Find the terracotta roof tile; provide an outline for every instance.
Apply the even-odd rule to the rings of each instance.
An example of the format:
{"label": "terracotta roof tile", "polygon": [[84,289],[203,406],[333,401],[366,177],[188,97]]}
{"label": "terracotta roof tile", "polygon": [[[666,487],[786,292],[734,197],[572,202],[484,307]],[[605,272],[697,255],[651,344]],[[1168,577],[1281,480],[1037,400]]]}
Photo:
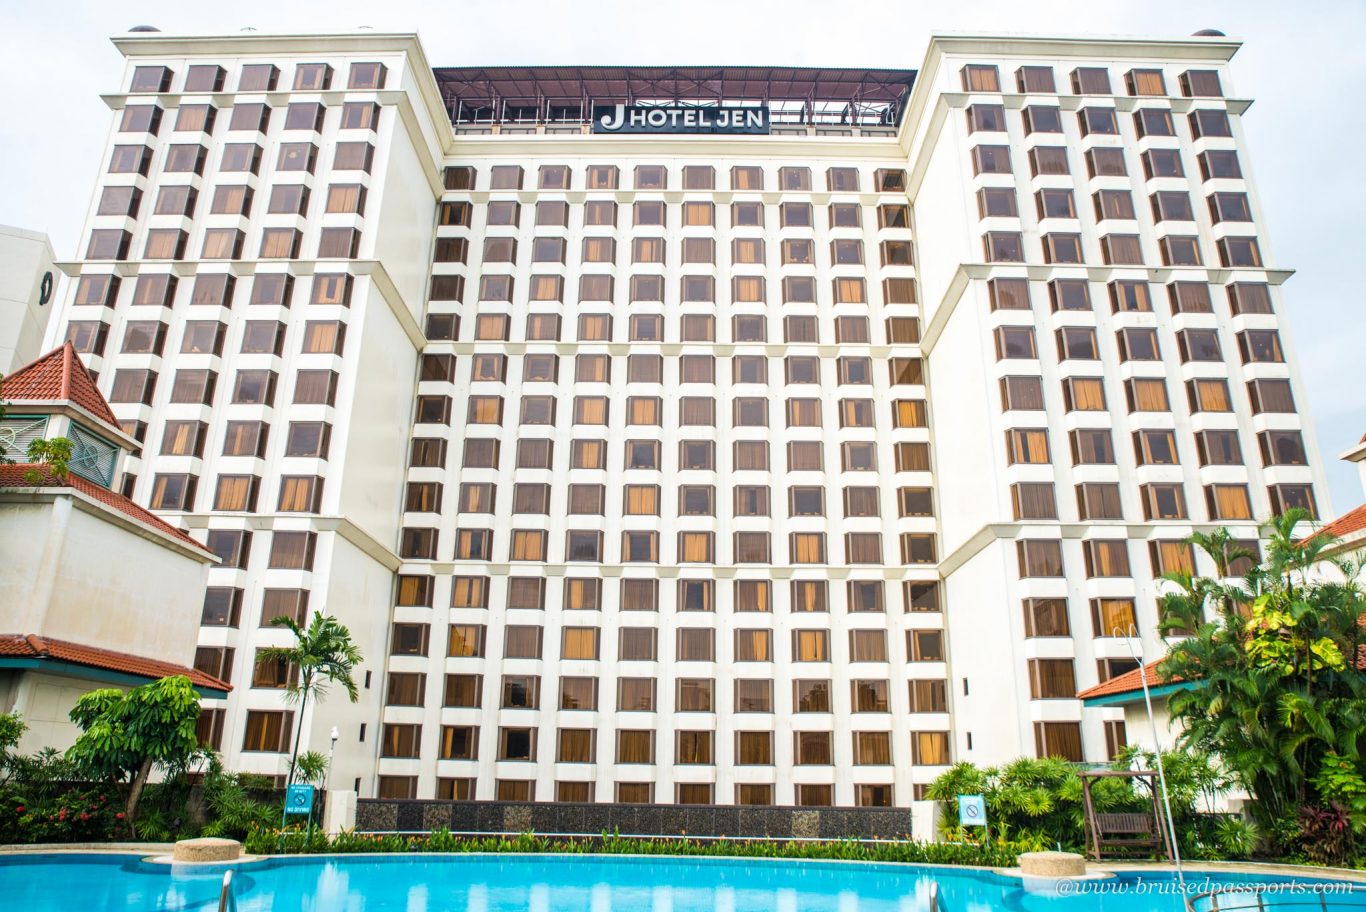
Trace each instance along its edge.
{"label": "terracotta roof tile", "polygon": [[[0,465],[0,489],[43,487],[58,488],[67,487],[78,491],[107,506],[139,522],[149,526],[206,555],[213,554],[207,548],[184,532],[122,495],[94,483],[74,473],[68,473],[66,481],[57,481],[46,466],[27,464]],[[45,476],[38,485],[33,485],[24,476],[30,469],[36,469]]]}
{"label": "terracotta roof tile", "polygon": [[1157,673],[1157,666],[1163,660],[1159,659],[1148,664],[1141,669],[1134,669],[1078,693],[1077,697],[1082,700],[1141,691],[1143,682],[1140,676],[1140,671],[1146,671],[1149,688],[1180,682],[1180,678],[1165,679]]}
{"label": "terracotta roof tile", "polygon": [[1362,505],[1338,518],[1322,526],[1315,534],[1326,534],[1341,538],[1366,529],[1366,505]]}
{"label": "terracotta roof tile", "polygon": [[0,634],[0,656],[15,657],[27,657],[64,662],[155,680],[172,676],[186,676],[197,687],[225,693],[231,690],[231,685],[196,669],[163,661],[85,645],[65,640],[21,634]]}
{"label": "terracotta roof tile", "polygon": [[[1142,683],[1140,676],[1140,669],[1135,669],[1077,693],[1077,698],[1083,700],[1129,693],[1141,693]],[[1184,682],[1180,676],[1165,678],[1157,672],[1157,666],[1164,660],[1159,659],[1143,667],[1147,671],[1149,688],[1153,688]],[[1362,644],[1357,647],[1357,669],[1366,670],[1366,644]],[[1360,627],[1366,628],[1366,614],[1357,620]]]}
{"label": "terracotta roof tile", "polygon": [[119,428],[120,424],[70,341],[4,377],[0,390],[6,399],[18,401],[40,401],[71,402],[114,428]]}

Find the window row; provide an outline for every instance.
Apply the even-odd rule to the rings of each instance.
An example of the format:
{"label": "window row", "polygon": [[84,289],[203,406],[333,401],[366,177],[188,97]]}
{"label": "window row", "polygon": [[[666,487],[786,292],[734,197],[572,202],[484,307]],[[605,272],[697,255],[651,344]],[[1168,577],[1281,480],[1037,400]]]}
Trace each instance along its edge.
{"label": "window row", "polygon": [[[710,165],[689,165],[681,167],[680,185],[676,188],[670,188],[670,168],[662,164],[640,164],[633,168],[632,188],[636,190],[717,190],[716,168]],[[549,164],[539,166],[536,172],[535,190],[571,190],[575,169],[568,165]],[[583,190],[612,190],[621,188],[621,169],[615,165],[588,165],[583,170]],[[734,165],[729,172],[729,189],[735,191],[760,191],[765,189],[765,168],[755,165]],[[497,165],[490,168],[488,190],[523,190],[526,179],[526,169],[518,165]],[[825,170],[825,190],[833,192],[859,192],[861,188],[859,168],[833,165]],[[812,191],[812,169],[804,166],[784,166],[777,170],[775,188],[784,191]],[[873,192],[906,192],[906,171],[899,169],[878,169],[873,173],[872,188]],[[477,182],[476,169],[470,166],[447,166],[443,174],[446,190],[474,190]]]}
{"label": "window row", "polygon": [[[627,341],[656,343],[671,342],[713,343],[717,342],[717,319],[711,314],[683,314],[675,322],[677,333],[667,333],[663,314],[631,314],[625,321]],[[833,339],[841,344],[872,343],[870,325],[865,317],[834,317],[822,331],[822,319],[812,315],[789,315],[781,318],[781,343],[786,344],[819,344]],[[737,343],[769,343],[768,316],[737,314],[721,325],[730,329],[729,341]],[[472,341],[505,342],[512,340],[512,318],[509,314],[481,312],[474,316]],[[514,341],[563,341],[563,320],[559,314],[532,313],[526,316],[522,336]],[[613,342],[613,317],[608,314],[581,314],[576,321],[576,342]],[[458,340],[460,333],[460,316],[452,313],[428,313],[425,336],[431,341]],[[915,344],[920,340],[919,320],[915,317],[896,317],[886,319],[886,341],[891,344]]]}
{"label": "window row", "polygon": [[[537,794],[536,781],[499,778],[493,781],[493,799],[500,801],[528,802],[547,799]],[[665,799],[657,798],[655,782],[614,782],[611,794],[617,804],[656,804]],[[377,797],[385,799],[416,799],[418,795],[418,777],[405,775],[378,775]],[[716,786],[710,783],[678,783],[673,787],[672,801],[680,805],[718,805]],[[859,807],[892,807],[894,789],[891,783],[854,784],[853,791],[855,805]],[[775,804],[775,786],[770,783],[742,783],[735,786],[733,803],[738,806],[769,806]],[[476,778],[438,777],[435,794],[438,800],[473,800],[476,795]],[[834,784],[795,784],[796,805],[800,807],[834,807]],[[594,801],[595,784],[587,781],[556,781],[552,801],[590,803]],[[917,801],[922,797],[926,786],[914,785]]]}
{"label": "window row", "polygon": [[[1257,238],[1249,236],[1227,236],[1214,240],[1221,267],[1261,268],[1265,266]],[[1162,265],[1172,267],[1205,265],[1199,237],[1195,235],[1168,235],[1157,239]],[[1050,264],[1083,264],[1086,260],[1081,234],[1051,232],[1040,235],[1043,262]],[[1136,234],[1107,234],[1100,237],[1101,259],[1105,265],[1141,265],[1145,263],[1140,237]],[[1023,233],[1014,231],[993,231],[983,234],[983,252],[987,262],[1024,263],[1026,259]]]}
{"label": "window row", "polygon": [[[1293,414],[1296,410],[1289,379],[1266,378],[1248,381],[1246,385],[1252,414]],[[1194,414],[1205,412],[1224,413],[1234,412],[1233,400],[1227,379],[1207,378],[1187,381],[1185,385],[1190,411]],[[1172,410],[1165,380],[1160,378],[1133,378],[1122,381],[1128,412],[1168,412]],[[1103,377],[1070,377],[1062,380],[1065,411],[1109,411]],[[1006,376],[999,381],[1003,410],[1044,410],[1042,379],[1036,376]]]}
{"label": "window row", "polygon": [[[1241,364],[1284,363],[1286,359],[1278,331],[1273,329],[1249,329],[1234,333]],[[1053,332],[1058,360],[1101,360],[1100,334],[1094,326],[1063,326]],[[1180,362],[1226,362],[1218,329],[1180,329],[1175,333]],[[1163,360],[1156,327],[1122,327],[1115,331],[1119,362]],[[1038,359],[1039,355],[1034,326],[1000,326],[993,330],[997,360]]]}
{"label": "window row", "polygon": [[[1149,107],[1136,110],[1131,114],[1135,133],[1139,139],[1151,137],[1177,137],[1176,121],[1170,108]],[[1201,108],[1188,113],[1187,120],[1192,136],[1196,139],[1208,137],[1232,138],[1231,122],[1225,109]],[[1114,107],[1086,106],[1076,111],[1080,136],[1121,134],[1119,113]],[[1021,110],[1021,119],[1026,136],[1041,133],[1063,134],[1064,130],[1062,109],[1055,105],[1028,105]],[[1007,126],[1004,105],[979,103],[968,106],[965,111],[968,132],[1007,132]]]}
{"label": "window row", "polygon": [[[624,445],[624,459],[619,468],[630,470],[663,471],[662,442],[658,440],[627,440]],[[825,443],[821,441],[790,441],[785,446],[787,471],[825,471]],[[770,449],[768,440],[735,441],[729,471],[770,471]],[[462,468],[496,469],[500,466],[501,441],[491,438],[473,438],[462,441]],[[716,442],[707,440],[680,441],[678,463],[670,469],[717,471]],[[878,471],[877,446],[873,442],[847,441],[840,444],[840,472]],[[550,439],[518,439],[516,446],[516,466],[520,468],[554,468],[554,443]],[[569,468],[607,470],[607,440],[573,440],[570,446]],[[893,443],[894,467],[896,472],[927,472],[931,470],[929,444],[922,442]],[[447,459],[447,441],[442,438],[418,438],[412,441],[410,466],[445,468]]]}
{"label": "window row", "polygon": [[[200,192],[191,185],[168,185],[157,188],[154,204],[144,213],[144,192],[136,186],[107,186],[102,190],[95,214],[136,218],[141,214],[178,216],[193,219],[199,208]],[[243,185],[217,185],[210,196],[209,213],[216,214],[237,215],[247,218],[251,217],[256,197],[254,187]],[[364,215],[367,189],[362,183],[329,183],[323,195],[323,213]],[[275,184],[271,190],[265,211],[270,214],[307,216],[312,195],[310,188],[302,184]]]}
{"label": "window row", "polygon": [[[563,492],[566,503],[558,504],[553,511],[557,515],[607,515],[607,488],[600,484],[572,484],[554,489],[547,483],[518,482],[512,486],[512,514],[552,514],[552,496]],[[848,486],[833,494],[845,517],[880,517],[883,489],[873,486]],[[621,515],[660,516],[664,490],[658,485],[628,484],[621,486]],[[716,516],[717,488],[712,485],[680,485],[677,489],[677,516]],[[467,482],[460,484],[456,509],[462,513],[497,513],[497,485],[492,482]],[[787,516],[827,516],[826,491],[824,487],[795,485],[787,488]],[[411,481],[407,484],[404,507],[408,513],[442,513],[444,489],[442,483]],[[772,516],[768,485],[738,485],[733,488],[733,516]],[[901,517],[933,517],[933,493],[929,487],[903,487],[895,490],[898,512]]]}
{"label": "window row", "polygon": [[[1307,453],[1302,434],[1297,430],[1270,430],[1256,433],[1263,466],[1308,466]],[[1178,458],[1175,432],[1169,429],[1145,429],[1132,432],[1134,459],[1137,465],[1181,465],[1189,462]],[[1233,429],[1215,429],[1195,432],[1196,448],[1199,465],[1242,465],[1244,461],[1238,431]],[[1006,431],[1007,463],[1048,465],[1055,461],[1051,451],[1048,428],[1014,429]],[[1073,465],[1115,464],[1115,449],[1110,429],[1074,429],[1068,433]]]}
{"label": "window row", "polygon": [[[1154,295],[1149,281],[1136,279],[1111,280],[1105,287],[1112,312],[1154,312]],[[1273,313],[1270,286],[1264,282],[1240,282],[1223,286],[1232,316]],[[1051,311],[1090,311],[1093,307],[1090,281],[1082,278],[1058,278],[1047,282],[1048,300]],[[1205,281],[1172,281],[1165,286],[1171,314],[1214,312],[1210,287]],[[990,306],[992,310],[1030,310],[1032,306],[1029,279],[1002,276],[988,281]]]}
{"label": "window row", "polygon": [[[185,93],[217,93],[225,90],[227,69],[219,64],[194,64],[187,67],[181,91]],[[277,90],[281,71],[278,66],[268,63],[244,64],[240,70],[236,92],[264,92]],[[176,73],[168,66],[144,65],[134,67],[129,91],[136,93],[169,93]],[[326,91],[331,89],[335,69],[328,63],[299,63],[294,66],[293,91]],[[377,62],[354,62],[349,65],[346,88],[352,90],[378,90],[384,88],[387,76],[387,66]]]}
{"label": "window row", "polygon": [[[185,260],[191,232],[172,228],[153,228],[146,231],[142,258],[150,260]],[[234,228],[206,228],[203,233],[203,244],[198,259],[241,260],[247,232]],[[295,228],[267,228],[262,229],[258,256],[263,259],[300,259],[305,231]],[[88,260],[128,260],[132,241],[132,232],[119,229],[93,229],[85,255]],[[317,259],[356,259],[359,250],[361,230],[353,228],[322,228],[318,233]]]}
{"label": "window row", "polygon": [[[188,320],[183,323],[179,353],[223,356],[229,325],[217,320]],[[237,351],[242,354],[265,354],[281,357],[284,353],[288,324],[273,320],[249,320],[244,322],[241,341]],[[120,353],[163,355],[170,324],[157,320],[129,320],[124,325],[124,335],[119,349]],[[308,320],[303,323],[299,349],[300,353],[342,354],[346,335],[346,323],[334,320]],[[68,338],[81,342],[88,324],[78,321],[68,325]],[[99,348],[94,353],[103,354],[103,347],[81,344],[76,346],[81,351]],[[107,328],[107,324],[97,323],[97,327]]]}
{"label": "window row", "polygon": [[[286,273],[257,272],[250,282],[250,293],[240,296],[252,305],[288,308],[294,302],[295,277]],[[191,305],[230,308],[237,299],[237,277],[224,273],[201,273],[194,278],[188,300]],[[180,283],[178,276],[162,273],[146,273],[136,278],[129,304],[174,308]],[[122,281],[118,276],[105,274],[82,274],[77,282],[73,305],[116,307]],[[355,276],[343,273],[318,272],[313,274],[307,304],[350,306]]]}
{"label": "window row", "polygon": [[[1132,68],[1123,75],[1123,84],[1127,94],[1133,96],[1163,96],[1168,95],[1164,70],[1156,68]],[[1109,95],[1113,93],[1110,72],[1106,67],[1078,66],[1069,73],[1071,92],[1078,95],[1089,94]],[[1223,97],[1218,70],[1208,69],[1188,69],[1179,74],[1178,82],[1182,95],[1188,97]],[[1019,93],[1057,94],[1054,69],[1046,65],[1024,65],[1015,70],[1016,88]],[[1002,92],[999,67],[987,64],[967,64],[960,71],[963,90],[969,92]]]}
{"label": "window row", "polygon": [[[180,104],[170,132],[212,134],[220,119],[220,108],[207,104]],[[163,125],[164,110],[158,105],[132,104],[123,108],[118,129],[119,133],[143,133],[156,136]],[[319,102],[290,102],[286,107],[283,130],[322,133],[326,118],[327,106]],[[272,110],[268,105],[243,103],[232,106],[226,115],[229,130],[267,133],[270,125]],[[344,102],[342,108],[338,128],[376,131],[382,106],[374,102]]]}
{"label": "window row", "polygon": [[[320,146],[310,142],[285,142],[279,144],[275,168],[276,172],[314,174],[318,168]],[[331,171],[358,171],[370,173],[374,161],[375,146],[367,141],[344,141],[327,144],[332,151]],[[115,144],[107,170],[111,174],[129,174],[147,177],[151,169],[155,152],[152,146],[132,144]],[[169,145],[162,168],[163,174],[187,174],[202,176],[206,169],[209,149],[197,143]],[[218,173],[240,173],[260,175],[265,149],[256,143],[224,143]],[[224,205],[240,200],[244,207],[243,192],[248,188],[245,184],[227,189],[230,196]]]}
{"label": "window row", "polygon": [[[562,560],[569,562],[609,563],[604,545],[605,533],[597,530],[571,530],[566,533]],[[550,534],[548,530],[514,529],[508,534],[507,561],[550,561]],[[427,527],[404,527],[400,533],[399,556],[411,560],[436,560],[440,551],[440,530]],[[717,556],[716,532],[677,532],[677,563],[726,563]],[[734,532],[732,563],[777,564],[769,532]],[[621,535],[619,562],[660,563],[660,531],[624,531]],[[859,533],[851,532],[844,535],[844,564],[884,564],[885,558],[881,532]],[[794,532],[787,536],[789,561],[794,564],[825,564],[829,562],[825,532]],[[494,560],[494,530],[458,528],[455,532],[454,560]],[[901,564],[933,564],[938,560],[934,533],[900,533],[899,538]],[[157,480],[182,476],[157,476]]]}
{"label": "window row", "polygon": [[[731,381],[736,384],[767,384],[770,368],[781,364],[785,384],[819,384],[822,379],[822,359],[817,356],[789,355],[780,359],[764,355],[737,355],[719,358],[710,354],[687,354],[674,357],[640,353],[615,358],[616,370],[620,378],[623,361],[626,383],[716,384],[719,367],[729,361]],[[532,354],[511,357],[501,354],[478,354],[471,356],[468,377],[471,383],[507,383],[509,361],[521,362],[521,381],[558,383],[561,356],[553,354]],[[572,382],[610,382],[614,369],[614,356],[602,354],[580,354],[572,357]],[[874,360],[865,356],[846,355],[831,359],[839,385],[863,385],[873,383]],[[447,354],[424,354],[419,373],[420,381],[455,382],[457,378],[456,356]],[[836,318],[837,342],[858,344],[870,342],[868,319],[860,317]],[[918,326],[914,318],[894,318],[886,324],[893,343],[913,343],[918,341]],[[912,358],[890,358],[892,384],[920,381],[908,379],[921,375]]]}
{"label": "window row", "polygon": [[[560,629],[558,659],[565,661],[602,661],[602,628],[595,626],[567,626]],[[709,627],[688,627],[675,630],[673,662],[717,662],[716,630]],[[659,654],[659,630],[653,627],[618,628],[616,661],[670,661]],[[815,628],[791,630],[790,654],[783,661],[823,663],[833,661],[831,630]],[[448,658],[487,658],[488,627],[478,624],[449,624],[444,655]],[[848,630],[847,651],[839,660],[858,662],[891,662],[886,629]],[[502,658],[543,660],[542,626],[509,624],[499,628],[504,643]],[[423,623],[394,623],[391,634],[390,656],[428,656],[430,647],[431,625]],[[767,629],[733,631],[736,661],[774,662],[775,632]],[[943,630],[909,630],[905,632],[905,662],[944,662]],[[561,678],[561,682],[578,680],[592,683],[593,693],[566,705],[562,695],[561,708],[587,709],[596,707],[596,679]],[[827,688],[825,709],[815,709],[798,701],[798,711],[829,711]],[[702,707],[678,711],[713,711],[710,699]],[[740,659],[745,654],[756,658]]]}
{"label": "window row", "polygon": [[[339,373],[324,369],[301,369],[293,373],[294,384],[292,402],[298,404],[335,405]],[[232,404],[252,404],[270,407],[275,405],[278,375],[271,370],[241,370],[236,372],[230,399]],[[153,402],[159,373],[149,369],[120,369],[115,371],[109,402],[149,405]],[[216,372],[209,370],[185,370],[176,371],[177,385],[181,391],[175,401],[192,404],[211,405],[216,384]]]}
{"label": "window row", "polygon": [[[483,696],[483,676],[476,674],[446,674],[441,705],[446,708],[482,708],[491,704],[503,709],[533,709],[598,710],[598,678],[560,677],[558,699],[551,693],[543,700],[539,675],[502,675],[498,694],[485,703]],[[656,712],[660,710],[659,681],[652,677],[617,677],[615,712]],[[775,713],[774,682],[766,678],[741,678],[731,681],[734,713]],[[682,678],[674,681],[673,712],[715,712],[717,707],[715,679]],[[389,672],[384,705],[398,707],[423,707],[427,700],[427,674],[415,672]],[[889,713],[893,682],[883,679],[849,681],[849,709],[856,713]],[[804,713],[829,713],[835,711],[831,680],[804,680],[793,682],[792,711]],[[942,679],[915,679],[907,682],[911,713],[947,713],[947,682]]]}
{"label": "window row", "polygon": [[[1256,519],[1248,484],[1206,484],[1203,489],[1206,512],[1210,521],[1250,521]],[[1137,487],[1145,521],[1191,519],[1182,483],[1150,483]],[[1016,520],[1059,520],[1055,486],[1052,482],[1021,482],[1011,486],[1012,511]],[[1118,484],[1087,483],[1076,485],[1077,510],[1081,520],[1124,519]],[[1279,514],[1292,507],[1301,507],[1308,511],[1311,518],[1316,518],[1317,510],[1311,484],[1274,484],[1266,488],[1273,514]]]}
{"label": "window row", "polygon": [[[1155,148],[1142,151],[1139,155],[1145,180],[1164,178],[1182,178],[1187,177],[1181,151],[1177,149]],[[1243,174],[1237,152],[1233,150],[1206,150],[1196,156],[1202,181],[1243,179]],[[1112,147],[1094,147],[1084,151],[1088,178],[1129,176],[1125,149]],[[982,144],[973,147],[970,154],[975,175],[990,174],[1014,174],[1010,146]],[[1030,149],[1028,155],[1033,175],[1071,173],[1066,147],[1043,146]]]}
{"label": "window row", "polygon": [[[717,301],[716,277],[708,275],[687,275],[677,280],[677,298],[670,303],[714,305]],[[616,300],[616,277],[608,273],[578,275],[576,303],[599,302],[610,304]],[[768,291],[766,278],[761,276],[733,276],[730,283],[731,298],[728,303],[765,305],[778,293]],[[566,277],[554,273],[529,276],[525,293],[529,302],[566,302]],[[627,283],[629,303],[664,304],[666,279],[661,275],[631,275]],[[477,301],[513,303],[517,280],[513,275],[483,273],[479,276]],[[785,276],[780,280],[782,304],[817,304],[817,279],[813,276]],[[831,304],[869,304],[867,281],[861,277],[841,277],[830,280]],[[465,276],[457,274],[433,275],[428,298],[433,302],[459,302],[465,298]],[[885,304],[910,304],[916,301],[914,280],[887,278],[881,284]],[[551,321],[557,336],[560,318],[557,314],[533,314],[532,318]],[[611,320],[608,315],[589,315],[579,319],[592,321]],[[534,337],[529,323],[528,338]],[[601,325],[610,330],[610,322]]]}
{"label": "window row", "polygon": [[[234,373],[228,400],[230,404],[258,405],[270,407],[275,406],[279,376],[277,372],[267,369],[242,369]],[[198,369],[182,368],[175,371],[168,402],[174,404],[213,405],[217,386],[218,372],[208,368]],[[151,369],[122,369],[115,370],[109,398],[110,403],[132,403],[150,405],[154,398],[159,374]],[[333,404],[337,374],[331,371],[301,370],[295,373],[294,404]],[[309,338],[317,347],[309,350],[339,355],[343,336],[341,324],[325,325]]]}
{"label": "window row", "polygon": [[[1213,192],[1206,199],[1212,224],[1254,221],[1249,196],[1243,192]],[[1196,217],[1189,193],[1185,191],[1157,191],[1148,196],[1154,223],[1173,221],[1192,222]],[[1079,212],[1072,189],[1064,188],[1043,188],[1034,193],[1036,213],[1039,220],[1054,218],[1077,219]],[[1096,221],[1110,219],[1137,220],[1131,191],[1108,189],[1091,194]],[[987,187],[977,191],[978,212],[982,218],[1014,218],[1020,216],[1014,188]],[[1107,244],[1113,257],[1123,257],[1124,251],[1115,247],[1125,242],[1111,241]],[[1129,235],[1106,235],[1111,238]]]}
{"label": "window row", "polygon": [[[713,237],[681,238],[675,246],[675,254],[684,265],[716,264],[716,242]],[[565,264],[568,256],[568,240],[562,237],[535,237],[530,242],[530,263]],[[631,241],[631,264],[665,264],[668,244],[663,237],[637,238]],[[590,237],[581,241],[580,262],[611,264],[616,262],[618,254],[616,240],[609,237],[596,238]],[[829,243],[830,262],[833,266],[864,265],[864,245],[861,239],[836,239]],[[759,238],[733,240],[730,246],[731,264],[764,265],[766,261],[765,241]],[[518,255],[518,241],[514,238],[485,237],[483,248],[483,263],[515,263]],[[782,265],[814,265],[815,241],[789,239],[781,242]],[[884,241],[879,245],[881,266],[913,265],[911,241]],[[457,262],[464,262],[464,248],[456,244],[457,249],[438,249],[437,256],[459,255]],[[744,276],[738,278],[763,280],[761,276]]]}
{"label": "window row", "polygon": [[[676,611],[763,613],[773,612],[775,603],[774,585],[771,580],[740,579],[719,587],[714,579],[683,579],[676,582]],[[649,578],[628,578],[620,580],[616,609],[623,611],[659,612],[661,602],[660,580]],[[797,613],[829,613],[832,605],[828,580],[792,580],[788,585],[790,611]],[[603,579],[569,577],[563,581],[561,607],[571,610],[604,610],[605,588]],[[513,576],[507,580],[505,608],[524,610],[546,610],[547,578]],[[848,580],[845,585],[845,609],[852,613],[884,613],[885,583],[879,580]],[[458,576],[452,578],[450,608],[487,610],[490,603],[490,578],[483,576]],[[433,607],[436,577],[430,575],[398,574],[396,583],[395,604],[401,607]],[[904,581],[901,586],[904,611],[912,613],[940,612],[938,581]],[[267,610],[263,606],[262,617],[265,624]]]}
{"label": "window row", "polygon": [[[630,205],[631,224],[636,227],[668,227],[671,221],[674,228],[716,227],[716,204],[708,201],[692,201],[670,206],[663,201],[643,200]],[[583,227],[616,227],[619,219],[619,203],[611,200],[589,200],[582,205]],[[513,200],[495,201],[484,206],[484,226],[517,228],[521,221],[522,203]],[[767,205],[760,202],[741,201],[729,204],[730,228],[764,228]],[[533,224],[537,227],[569,227],[571,205],[566,201],[546,200],[535,203]],[[815,228],[814,207],[810,202],[777,203],[779,226],[785,228]],[[474,221],[475,205],[469,202],[450,201],[440,204],[437,225],[447,227],[470,227]],[[832,203],[827,208],[829,229],[862,227],[864,206],[855,203]],[[881,229],[911,227],[909,205],[888,203],[877,205],[876,226]],[[693,241],[707,240],[703,238],[687,238]],[[670,219],[669,212],[678,214]]]}
{"label": "window row", "polygon": [[[716,731],[675,731],[673,757],[656,757],[656,732],[648,730],[617,730],[614,758],[616,764],[656,765],[716,765]],[[598,763],[597,729],[559,728],[556,733],[556,745],[552,759],[559,763]],[[734,733],[734,766],[774,766],[774,731],[743,731]],[[852,732],[852,763],[856,766],[889,766],[893,764],[892,733],[884,731]],[[419,759],[423,725],[417,724],[387,723],[383,728],[380,757],[387,759]],[[793,763],[798,766],[832,766],[835,762],[832,732],[798,732],[793,734]],[[507,761],[536,761],[538,757],[538,728],[502,727],[498,729],[496,759]],[[439,759],[478,760],[478,726],[441,726]],[[910,763],[919,766],[941,766],[949,764],[948,732],[912,732]]]}
{"label": "window row", "polygon": [[[1019,575],[1022,579],[1037,578],[1065,577],[1061,541],[1046,539],[1021,539],[1016,542]],[[1128,541],[1123,539],[1092,540],[1081,541],[1087,577],[1130,577]],[[1189,572],[1194,563],[1192,553],[1179,542],[1160,541],[1150,543],[1150,557],[1154,571],[1171,572]],[[1239,559],[1235,562],[1239,568],[1247,567],[1242,554],[1245,550],[1252,560],[1257,560],[1251,541],[1239,541]]]}
{"label": "window row", "polygon": [[[718,427],[716,402],[713,397],[680,397],[677,419],[665,420],[663,397],[627,396],[624,405],[624,426],[682,427],[687,426]],[[760,397],[735,397],[732,401],[730,427],[770,427],[769,399]],[[556,426],[558,398],[546,395],[520,397],[518,424],[522,426]],[[590,426],[611,425],[609,397],[577,395],[572,400],[572,424]],[[818,398],[790,398],[785,401],[784,427],[822,427],[824,423],[822,401]],[[504,417],[504,397],[475,395],[467,398],[465,425],[501,425]],[[418,395],[415,422],[419,424],[451,425],[454,397],[441,395]],[[836,410],[840,427],[876,427],[874,399],[839,399]],[[923,380],[919,358],[892,359],[892,378],[892,384],[921,384]],[[234,398],[233,402],[254,402],[248,398]]]}

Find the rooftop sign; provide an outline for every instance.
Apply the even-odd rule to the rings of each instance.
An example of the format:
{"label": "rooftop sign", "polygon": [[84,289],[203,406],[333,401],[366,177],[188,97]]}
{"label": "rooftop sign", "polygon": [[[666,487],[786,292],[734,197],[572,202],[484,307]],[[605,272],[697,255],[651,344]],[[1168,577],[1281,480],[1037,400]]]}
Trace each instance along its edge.
{"label": "rooftop sign", "polygon": [[598,134],[740,134],[763,135],[770,133],[770,109],[766,106],[744,107],[734,106],[704,107],[669,105],[650,106],[617,104],[593,107],[592,132]]}

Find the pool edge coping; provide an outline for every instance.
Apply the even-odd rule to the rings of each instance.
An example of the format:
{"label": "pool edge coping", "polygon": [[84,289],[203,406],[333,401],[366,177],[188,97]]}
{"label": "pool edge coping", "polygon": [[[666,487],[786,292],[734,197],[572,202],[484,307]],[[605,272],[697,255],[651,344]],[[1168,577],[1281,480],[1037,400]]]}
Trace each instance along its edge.
{"label": "pool edge coping", "polygon": [[[228,865],[248,867],[273,860],[397,857],[610,859],[614,858],[639,860],[674,859],[725,862],[787,863],[808,862],[824,864],[892,866],[981,872],[1010,877],[1009,869],[987,866],[918,862],[876,861],[857,859],[779,858],[734,855],[729,856],[616,853],[510,852],[326,852],[320,853],[265,854],[246,856],[234,862],[197,862],[196,866]],[[1342,880],[1366,885],[1366,870],[1281,863],[1237,861],[1200,861],[1181,865],[1184,872],[1270,875],[1284,877],[1297,875]],[[80,843],[76,844],[0,844],[0,856],[80,854],[124,855],[149,862],[156,856],[164,856],[174,845],[164,843]],[[1088,872],[1114,874],[1152,872],[1176,874],[1176,866],[1159,862],[1117,860],[1112,863],[1087,861]]]}

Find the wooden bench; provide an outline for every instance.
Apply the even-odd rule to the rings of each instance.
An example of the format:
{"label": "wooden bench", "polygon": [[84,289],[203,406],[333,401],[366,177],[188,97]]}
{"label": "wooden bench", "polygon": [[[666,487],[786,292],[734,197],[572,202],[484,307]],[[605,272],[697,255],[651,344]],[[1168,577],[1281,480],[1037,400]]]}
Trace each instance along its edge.
{"label": "wooden bench", "polygon": [[1150,848],[1159,846],[1161,842],[1160,834],[1155,831],[1153,815],[1141,813],[1100,813],[1095,815],[1097,835],[1102,847],[1115,847]]}

